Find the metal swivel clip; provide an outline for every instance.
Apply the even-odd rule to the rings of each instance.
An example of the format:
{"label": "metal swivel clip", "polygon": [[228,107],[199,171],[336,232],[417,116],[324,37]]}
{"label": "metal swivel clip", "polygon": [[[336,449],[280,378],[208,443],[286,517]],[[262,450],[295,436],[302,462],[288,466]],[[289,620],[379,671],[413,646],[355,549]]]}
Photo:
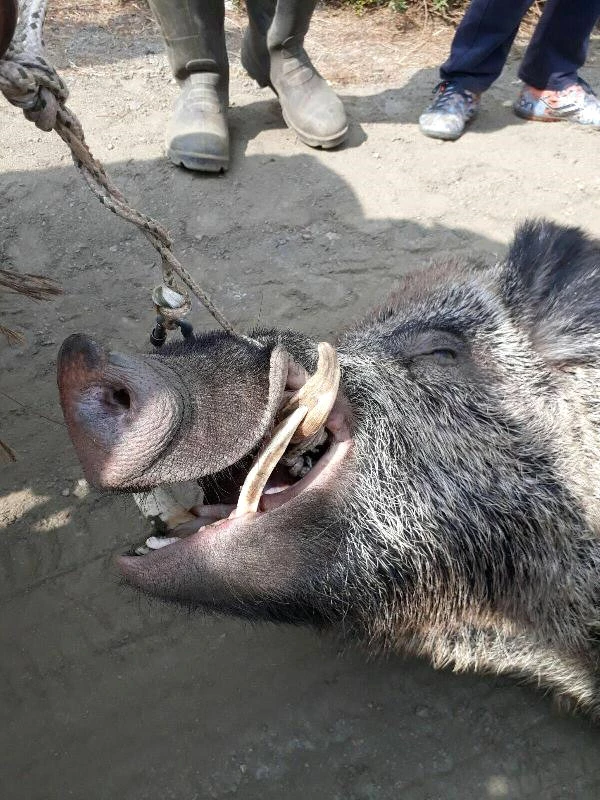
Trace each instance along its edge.
{"label": "metal swivel clip", "polygon": [[154,287],[152,298],[157,314],[156,321],[150,336],[150,343],[155,347],[160,348],[165,343],[168,331],[179,328],[184,339],[190,339],[193,335],[193,328],[192,324],[182,319],[191,309],[191,303],[188,297],[165,285]]}

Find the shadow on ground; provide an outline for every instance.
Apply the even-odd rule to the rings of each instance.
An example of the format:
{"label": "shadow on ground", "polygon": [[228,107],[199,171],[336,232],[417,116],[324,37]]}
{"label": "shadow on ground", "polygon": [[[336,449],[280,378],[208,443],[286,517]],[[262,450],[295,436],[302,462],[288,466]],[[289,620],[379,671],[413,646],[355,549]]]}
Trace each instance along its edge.
{"label": "shadow on ground", "polygon": [[[28,340],[21,348],[3,351],[2,434],[20,455],[17,465],[2,467],[0,585],[1,596],[0,697],[5,720],[0,735],[4,800],[44,800],[61,797],[142,800],[242,797],[246,800],[329,798],[340,800],[533,798],[593,800],[599,792],[598,734],[585,719],[560,717],[547,698],[509,681],[437,672],[417,660],[372,660],[352,647],[341,653],[337,640],[308,632],[185,615],[138,599],[116,583],[111,557],[145,535],[144,527],[127,497],[72,494],[81,473],[63,427],[35,414],[60,418],[54,381],[56,351],[63,337],[81,329],[120,348],[144,348],[152,318],[147,294],[157,275],[153,255],[144,239],[97,206],[70,167],[3,172],[1,259],[7,266],[50,274],[62,283],[67,293],[51,305],[0,308],[0,314],[23,330]],[[111,172],[133,201],[169,223],[183,258],[236,323],[288,325],[329,337],[384,296],[398,275],[436,259],[466,257],[481,251],[487,259],[503,248],[497,240],[438,222],[424,223],[390,214],[369,215],[347,180],[310,152],[287,156],[268,153],[243,155],[269,110],[260,103],[240,110],[233,169],[227,178],[205,179],[175,170],[161,160],[134,158],[111,164]],[[381,102],[401,102],[392,91],[381,95]],[[198,327],[210,324],[199,312]]]}

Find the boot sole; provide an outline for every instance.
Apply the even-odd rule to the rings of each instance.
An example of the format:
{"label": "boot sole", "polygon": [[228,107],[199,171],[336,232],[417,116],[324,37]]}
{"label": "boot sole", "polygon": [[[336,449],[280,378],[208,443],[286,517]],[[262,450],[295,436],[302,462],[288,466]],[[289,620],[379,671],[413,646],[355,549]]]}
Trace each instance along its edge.
{"label": "boot sole", "polygon": [[167,156],[171,162],[177,166],[181,166],[192,171],[219,173],[227,170],[229,165],[229,160],[222,158],[199,154],[181,153],[168,149]]}
{"label": "boot sole", "polygon": [[279,101],[284,121],[287,127],[294,132],[303,143],[313,148],[332,149],[343,143],[347,136],[348,126],[332,136],[324,138],[319,137],[315,137],[302,131],[299,127],[291,123],[282,105],[277,91],[270,81],[264,82],[256,77],[246,68],[248,73],[258,84],[260,88],[270,88]]}
{"label": "boot sole", "polygon": [[[348,126],[337,133],[327,138],[315,137],[304,132],[290,122],[286,114],[285,109],[281,105],[282,115],[284,120],[288,128],[295,132],[299,139],[305,144],[313,148],[332,149],[343,143],[346,138],[348,130]],[[271,86],[272,89],[278,98],[276,90]]]}

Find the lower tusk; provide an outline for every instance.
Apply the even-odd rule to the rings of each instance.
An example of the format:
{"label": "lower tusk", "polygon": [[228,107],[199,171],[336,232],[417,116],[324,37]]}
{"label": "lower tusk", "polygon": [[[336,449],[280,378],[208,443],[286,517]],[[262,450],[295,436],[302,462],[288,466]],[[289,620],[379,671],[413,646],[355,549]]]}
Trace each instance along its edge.
{"label": "lower tusk", "polygon": [[304,406],[309,410],[290,441],[297,442],[315,435],[324,425],[335,402],[338,392],[340,377],[340,370],[336,350],[328,342],[321,342],[318,346],[318,362],[316,371],[290,399],[281,410],[281,415],[287,415],[292,410],[298,407]]}
{"label": "lower tusk", "polygon": [[299,425],[307,414],[306,406],[299,406],[276,427],[273,435],[251,468],[242,487],[234,517],[247,513],[257,511],[260,499],[265,486],[277,463],[283,455]]}

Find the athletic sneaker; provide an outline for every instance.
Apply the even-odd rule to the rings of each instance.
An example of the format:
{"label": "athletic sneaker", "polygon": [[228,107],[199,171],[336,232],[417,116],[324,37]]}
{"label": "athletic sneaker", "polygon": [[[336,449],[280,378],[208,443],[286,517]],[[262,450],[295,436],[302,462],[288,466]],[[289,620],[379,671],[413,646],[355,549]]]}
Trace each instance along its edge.
{"label": "athletic sneaker", "polygon": [[524,85],[518,98],[513,105],[514,113],[525,119],[545,122],[564,121],[569,121],[584,125],[600,127],[600,101],[591,88],[583,79],[579,78],[578,82],[562,90],[540,90],[530,86]]}
{"label": "athletic sneaker", "polygon": [[463,132],[467,123],[474,119],[479,109],[481,95],[458,87],[455,83],[444,81],[437,85],[434,91],[434,97],[432,102],[419,118],[419,125],[422,133],[430,137],[448,140],[454,140],[459,138]]}

